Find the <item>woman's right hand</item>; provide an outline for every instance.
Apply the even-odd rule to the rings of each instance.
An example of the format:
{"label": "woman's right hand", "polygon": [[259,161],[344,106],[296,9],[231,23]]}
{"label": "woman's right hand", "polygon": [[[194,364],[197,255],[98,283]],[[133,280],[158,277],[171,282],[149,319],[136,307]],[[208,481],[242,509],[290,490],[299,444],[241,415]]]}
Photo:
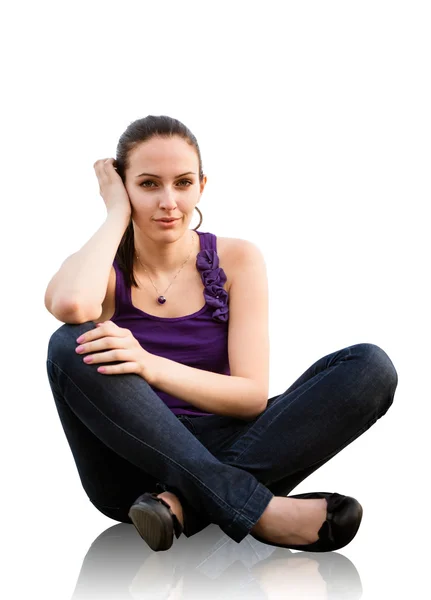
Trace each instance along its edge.
{"label": "woman's right hand", "polygon": [[126,216],[130,217],[132,212],[132,208],[128,194],[121,178],[116,171],[114,164],[116,159],[110,158],[102,159],[96,161],[93,166],[96,172],[98,178],[100,194],[104,200],[108,213],[115,209],[125,212]]}

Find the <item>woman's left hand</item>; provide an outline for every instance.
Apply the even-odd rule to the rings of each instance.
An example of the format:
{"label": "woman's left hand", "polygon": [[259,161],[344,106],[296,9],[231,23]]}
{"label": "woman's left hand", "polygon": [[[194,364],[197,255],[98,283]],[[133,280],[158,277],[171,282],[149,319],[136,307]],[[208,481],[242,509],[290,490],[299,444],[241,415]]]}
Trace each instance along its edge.
{"label": "woman's left hand", "polygon": [[[97,371],[103,374],[116,374],[135,373],[146,379],[150,384],[148,372],[151,360],[154,356],[144,349],[128,328],[119,328],[113,321],[107,321],[103,323],[97,323],[95,328],[87,332],[78,338],[76,352],[83,355],[92,352],[91,356],[87,356],[83,359],[86,364],[101,364]],[[116,361],[124,361],[117,365],[105,364]]]}

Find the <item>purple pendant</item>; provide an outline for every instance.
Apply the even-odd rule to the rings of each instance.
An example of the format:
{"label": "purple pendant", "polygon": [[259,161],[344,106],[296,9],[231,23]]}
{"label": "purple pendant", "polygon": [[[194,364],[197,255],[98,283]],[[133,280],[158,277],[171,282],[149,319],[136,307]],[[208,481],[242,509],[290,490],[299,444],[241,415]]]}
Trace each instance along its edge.
{"label": "purple pendant", "polygon": [[160,304],[164,304],[166,302],[166,298],[163,296],[159,296],[157,299],[158,303]]}

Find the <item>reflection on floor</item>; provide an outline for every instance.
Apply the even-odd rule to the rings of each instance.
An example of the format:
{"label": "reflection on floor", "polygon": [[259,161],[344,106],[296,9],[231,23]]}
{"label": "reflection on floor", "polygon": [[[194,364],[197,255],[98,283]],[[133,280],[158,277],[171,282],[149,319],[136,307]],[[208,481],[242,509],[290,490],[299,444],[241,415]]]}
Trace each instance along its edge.
{"label": "reflection on floor", "polygon": [[195,598],[216,599],[263,599],[280,598],[280,592],[287,598],[297,597],[330,600],[334,599],[355,600],[362,596],[362,586],[358,572],[350,560],[338,552],[324,553],[299,552],[263,544],[249,535],[238,544],[227,536],[217,525],[212,524],[191,538],[174,538],[173,546],[167,551],[153,552],[131,524],[119,523],[107,529],[94,540],[84,559],[72,600],[117,600],[132,599],[173,600]]}

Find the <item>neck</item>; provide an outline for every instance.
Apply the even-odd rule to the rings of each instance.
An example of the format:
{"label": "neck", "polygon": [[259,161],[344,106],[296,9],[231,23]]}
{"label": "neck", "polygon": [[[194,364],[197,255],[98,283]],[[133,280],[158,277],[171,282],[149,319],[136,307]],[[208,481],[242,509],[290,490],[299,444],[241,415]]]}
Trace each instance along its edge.
{"label": "neck", "polygon": [[152,276],[157,277],[169,276],[176,273],[190,255],[189,262],[193,255],[193,251],[196,247],[196,242],[195,238],[198,234],[191,230],[186,230],[182,236],[173,240],[155,240],[144,235],[140,235],[135,229],[135,236],[134,240],[135,248],[135,255],[134,259],[135,267],[138,271],[145,267],[146,271]]}

